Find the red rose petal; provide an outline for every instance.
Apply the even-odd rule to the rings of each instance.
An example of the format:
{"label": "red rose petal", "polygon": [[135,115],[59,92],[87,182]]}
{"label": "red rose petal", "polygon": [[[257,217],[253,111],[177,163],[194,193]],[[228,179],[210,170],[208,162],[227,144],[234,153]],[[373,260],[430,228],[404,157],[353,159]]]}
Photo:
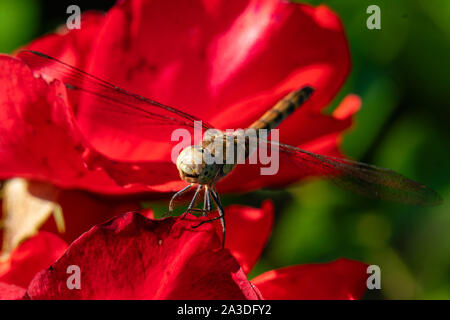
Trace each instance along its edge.
{"label": "red rose petal", "polygon": [[19,300],[23,298],[26,292],[26,289],[15,285],[0,282],[0,300]]}
{"label": "red rose petal", "polygon": [[[44,180],[65,188],[80,188],[103,193],[129,193],[150,190],[146,185],[154,183],[156,178],[154,164],[147,163],[147,175],[139,182],[145,182],[137,188],[124,188],[109,177],[105,170],[88,170],[82,157],[89,146],[81,135],[73,118],[72,111],[66,103],[64,97],[64,88],[58,83],[46,84],[41,78],[35,78],[29,68],[20,60],[4,55],[0,55],[0,120],[3,124],[0,128],[0,178],[5,179],[18,176],[38,180]],[[134,163],[125,163],[116,171],[132,177]],[[177,177],[176,167],[171,163],[164,166],[174,171],[172,181]],[[118,167],[114,162],[108,159],[106,169]],[[91,150],[92,154],[99,154],[95,151]]]}
{"label": "red rose petal", "polygon": [[[50,268],[39,273],[33,280],[28,288],[27,293],[31,299],[258,299],[258,294],[247,279],[239,265],[227,250],[221,250],[219,241],[210,223],[195,229],[191,228],[192,224],[197,223],[198,219],[185,219],[169,218],[162,220],[150,220],[137,213],[128,213],[105,224],[96,226],[76,240],[59,260]],[[81,271],[81,289],[69,290],[65,284],[69,275],[65,272],[70,265],[78,265]]]}
{"label": "red rose petal", "polygon": [[321,300],[330,299],[349,300],[360,299],[367,288],[366,282],[368,277],[367,270],[367,264],[356,261],[341,258],[337,260],[329,263],[301,265],[274,270],[267,272],[253,279],[252,283],[258,287],[264,299],[291,300],[297,300],[316,299]]}
{"label": "red rose petal", "polygon": [[69,111],[62,98],[58,97],[57,83],[49,86],[41,79],[34,78],[30,70],[19,60],[3,55],[0,58],[0,94],[1,98],[0,119],[4,125],[0,129],[0,178],[6,178],[17,176],[46,180],[67,187],[83,186],[88,189],[93,185],[114,187],[115,183],[102,172],[90,172],[85,168],[80,154],[81,138],[76,136],[68,115]]}
{"label": "red rose petal", "polygon": [[[269,200],[265,200],[260,208],[254,208],[246,206],[237,205],[233,205],[225,208],[226,236],[225,247],[229,250],[239,263],[246,274],[248,274],[259,258],[261,253],[264,248],[269,237],[272,229],[274,217],[274,210],[273,203]],[[222,239],[222,226],[219,220],[213,223],[219,236]],[[217,217],[218,213],[210,214],[210,218]]]}
{"label": "red rose petal", "polygon": [[39,232],[37,235],[25,241],[15,249],[7,260],[0,262],[0,282],[11,284],[26,288],[33,277],[40,271],[48,267],[58,259],[63,254],[67,247],[67,244],[56,235],[46,232]]}

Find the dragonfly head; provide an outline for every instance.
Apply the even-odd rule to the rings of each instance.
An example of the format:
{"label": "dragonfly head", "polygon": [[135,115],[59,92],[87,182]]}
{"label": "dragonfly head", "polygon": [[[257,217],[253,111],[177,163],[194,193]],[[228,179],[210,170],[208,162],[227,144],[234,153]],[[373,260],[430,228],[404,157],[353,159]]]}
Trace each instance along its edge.
{"label": "dragonfly head", "polygon": [[178,156],[176,163],[180,176],[184,180],[189,183],[210,184],[213,182],[217,175],[218,171],[220,167],[216,163],[208,164],[205,160],[205,149],[200,146],[189,146],[182,151]]}

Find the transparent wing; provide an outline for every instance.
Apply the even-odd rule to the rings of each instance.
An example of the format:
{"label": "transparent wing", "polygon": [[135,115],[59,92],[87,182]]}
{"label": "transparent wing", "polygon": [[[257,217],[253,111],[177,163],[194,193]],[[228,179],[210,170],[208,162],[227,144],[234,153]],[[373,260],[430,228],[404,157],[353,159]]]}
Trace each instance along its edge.
{"label": "transparent wing", "polygon": [[[81,70],[57,59],[36,51],[26,50],[22,50],[18,55],[32,70],[39,73],[48,79],[57,79],[63,82],[69,91],[71,91],[70,97],[74,102],[87,101],[93,106],[91,113],[86,116],[98,117],[100,113],[104,116],[100,119],[103,126],[105,121],[116,128],[124,130],[130,130],[123,127],[124,121],[131,117],[133,124],[141,126],[147,130],[146,126],[159,126],[194,127],[194,121],[200,121],[200,119],[177,109],[120,88],[95,76]],[[202,127],[206,129],[213,127],[202,120]],[[123,126],[116,126],[121,123]]]}
{"label": "transparent wing", "polygon": [[375,198],[415,205],[439,205],[442,201],[440,195],[430,188],[407,178],[391,170],[351,160],[320,155],[310,152],[288,145],[270,141],[271,144],[275,143],[279,146],[280,164],[281,166],[285,160],[293,163],[309,175],[328,178],[339,186],[355,193],[370,197]]}

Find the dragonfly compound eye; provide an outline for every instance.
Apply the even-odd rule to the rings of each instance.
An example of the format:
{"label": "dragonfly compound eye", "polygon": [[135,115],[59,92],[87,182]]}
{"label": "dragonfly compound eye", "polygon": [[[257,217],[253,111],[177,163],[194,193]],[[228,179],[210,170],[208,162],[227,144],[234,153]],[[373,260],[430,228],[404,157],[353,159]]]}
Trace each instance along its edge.
{"label": "dragonfly compound eye", "polygon": [[186,181],[191,183],[208,184],[212,183],[217,174],[219,167],[216,163],[207,164],[204,157],[204,149],[199,146],[190,146],[182,150],[178,157],[176,164],[181,178]]}

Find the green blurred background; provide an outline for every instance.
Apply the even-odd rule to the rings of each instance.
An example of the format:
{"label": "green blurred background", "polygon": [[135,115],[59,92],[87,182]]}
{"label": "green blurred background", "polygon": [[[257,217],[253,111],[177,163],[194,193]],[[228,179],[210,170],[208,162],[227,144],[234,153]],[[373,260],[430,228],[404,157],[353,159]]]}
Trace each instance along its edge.
{"label": "green blurred background", "polygon": [[[324,0],[320,1],[304,1],[315,5],[326,4],[338,13],[344,23],[351,49],[353,66],[351,75],[330,109],[349,93],[361,95],[363,106],[356,118],[355,126],[345,136],[342,148],[349,157],[392,169],[432,187],[444,197],[444,204],[437,207],[414,207],[363,198],[343,191],[326,182],[317,181],[301,184],[282,191],[259,191],[245,196],[225,196],[224,204],[238,203],[257,206],[266,198],[273,198],[276,206],[276,222],[271,239],[259,263],[250,276],[272,269],[290,265],[330,261],[342,256],[380,265],[382,290],[369,290],[365,297],[369,299],[450,299],[450,133],[448,122],[450,118],[450,1],[446,0]],[[0,52],[9,52],[65,22],[67,15],[65,11],[69,4],[77,4],[83,9],[108,9],[114,1],[73,1],[47,2],[35,0],[0,0]],[[377,4],[381,10],[381,30],[367,30],[367,6]],[[166,203],[156,207],[164,210]]]}

